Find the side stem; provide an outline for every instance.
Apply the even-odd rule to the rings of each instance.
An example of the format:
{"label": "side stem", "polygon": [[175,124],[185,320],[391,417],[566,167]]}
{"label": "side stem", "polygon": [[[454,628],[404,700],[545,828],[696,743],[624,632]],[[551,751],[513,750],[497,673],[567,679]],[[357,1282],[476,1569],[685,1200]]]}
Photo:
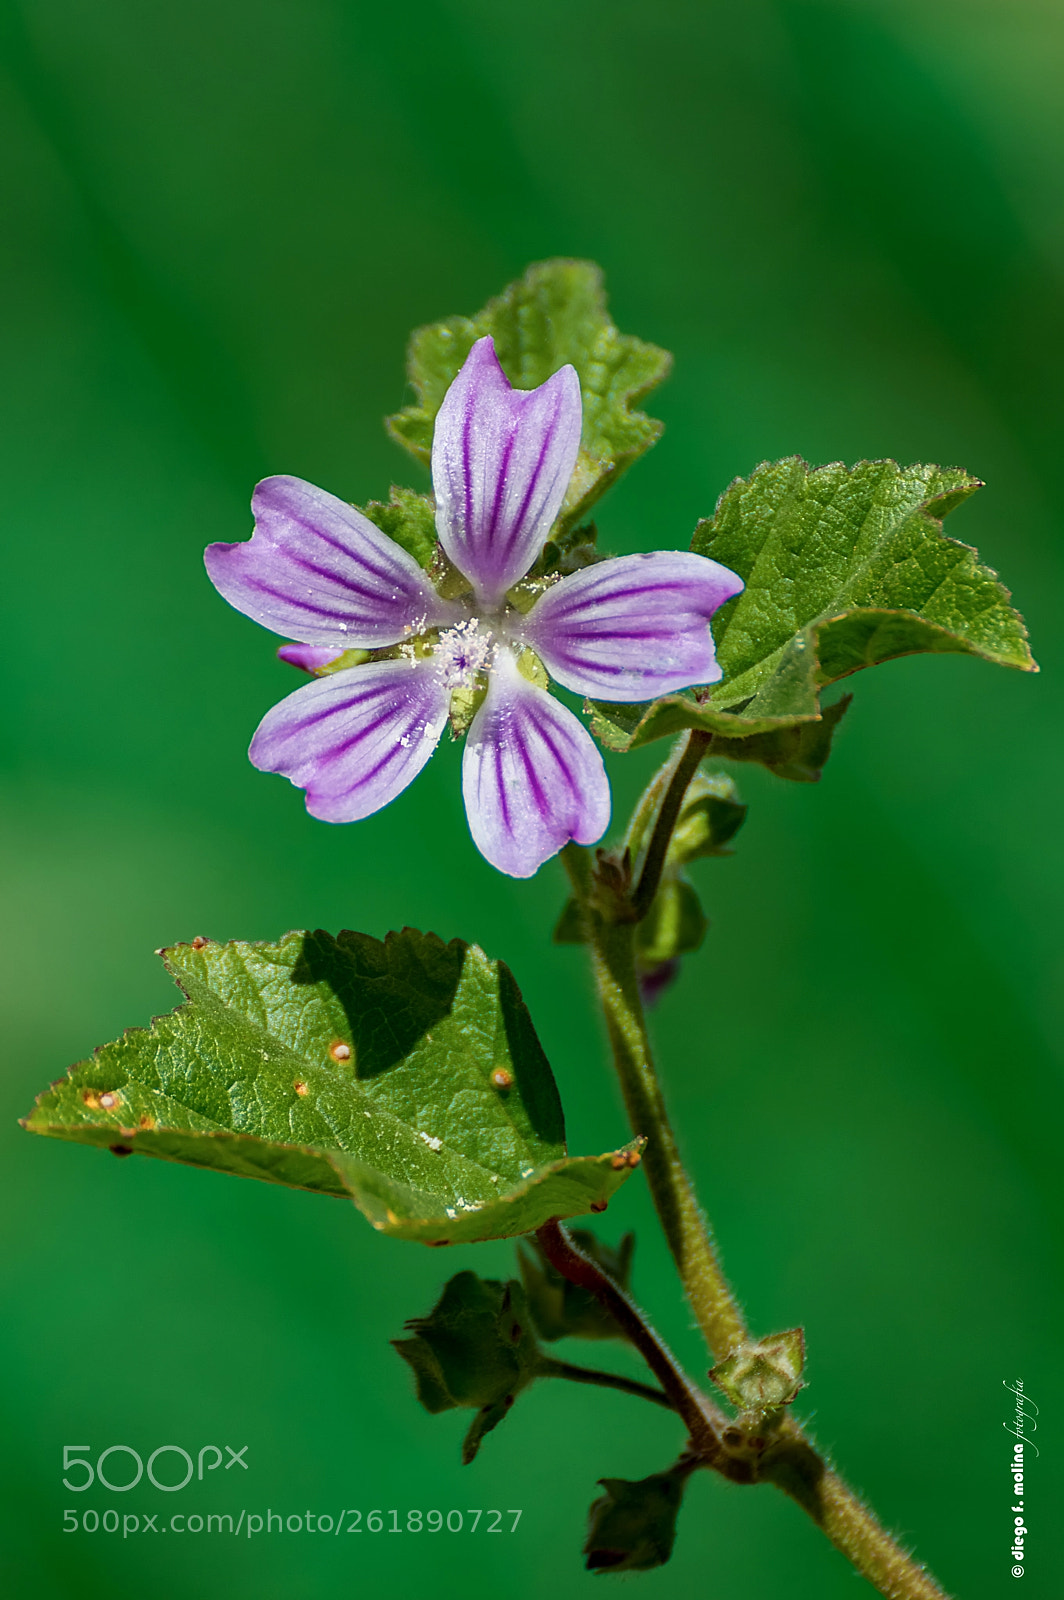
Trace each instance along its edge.
{"label": "side stem", "polygon": [[678,1412],[687,1427],[695,1450],[706,1462],[718,1462],[723,1455],[719,1432],[727,1420],[708,1399],[695,1389],[657,1334],[628,1295],[576,1246],[557,1219],[553,1219],[537,1230],[537,1237],[545,1256],[565,1278],[592,1293],[611,1314],[632,1343],[641,1353],[660,1384],[670,1406]]}
{"label": "side stem", "polygon": [[631,903],[637,920],[641,920],[649,911],[658,889],[669,845],[688,786],[712,742],[712,734],[692,729],[673,771],[656,819],[638,883],[631,897]]}
{"label": "side stem", "polygon": [[[607,921],[589,902],[589,882],[586,852],[574,858],[574,846],[562,853],[576,894],[583,907],[596,984],[632,1131],[649,1139],[643,1162],[652,1198],[695,1316],[717,1361],[722,1360],[748,1337],[740,1308],[726,1280],[707,1225],[682,1162],[664,1104],[647,1035],[635,968],[633,923]],[[676,800],[674,819],[683,793]]]}
{"label": "side stem", "polygon": [[538,1370],[540,1376],[560,1378],[588,1385],[611,1388],[651,1401],[673,1411],[673,1402],[663,1390],[616,1373],[544,1357]]}

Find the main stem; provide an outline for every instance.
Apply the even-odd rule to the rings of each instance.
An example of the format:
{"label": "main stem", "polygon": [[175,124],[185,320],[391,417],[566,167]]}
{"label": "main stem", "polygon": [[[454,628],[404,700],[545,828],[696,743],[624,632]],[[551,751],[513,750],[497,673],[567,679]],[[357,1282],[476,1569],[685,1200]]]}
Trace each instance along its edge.
{"label": "main stem", "polygon": [[870,1509],[825,1461],[792,1417],[787,1417],[782,1425],[779,1444],[767,1453],[759,1468],[759,1479],[775,1483],[800,1505],[855,1568],[889,1600],[949,1600],[928,1570],[915,1561],[895,1540]]}
{"label": "main stem", "polygon": [[[639,884],[625,906],[596,895],[589,852],[569,844],[562,855],[582,914],[598,992],[632,1130],[648,1139],[643,1163],[654,1203],[690,1302],[712,1352],[718,1362],[749,1338],[742,1312],[724,1276],[708,1226],[682,1162],[669,1120],[650,1048],[638,984],[635,954],[635,926],[652,904],[685,791],[710,741],[693,732],[675,765],[654,828]],[[889,1600],[948,1600],[933,1578],[902,1549],[863,1502],[826,1463],[789,1414],[757,1464],[756,1478],[775,1483],[804,1509],[845,1556]],[[579,1259],[555,1223],[539,1234],[559,1269],[574,1281],[581,1281]],[[649,1363],[673,1402],[680,1398],[675,1373],[668,1375],[659,1360]],[[680,1414],[691,1409],[691,1386],[682,1378],[686,1393]],[[708,1431],[718,1437],[719,1428],[710,1423]],[[707,1453],[707,1464],[722,1466]]]}

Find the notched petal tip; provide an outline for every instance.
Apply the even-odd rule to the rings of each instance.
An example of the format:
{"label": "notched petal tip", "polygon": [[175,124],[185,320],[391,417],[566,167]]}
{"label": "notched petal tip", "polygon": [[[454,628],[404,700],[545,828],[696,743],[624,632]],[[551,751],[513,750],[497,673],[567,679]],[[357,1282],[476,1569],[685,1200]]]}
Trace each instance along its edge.
{"label": "notched petal tip", "polygon": [[444,398],[436,420],[432,452],[432,474],[437,503],[437,531],[448,557],[473,582],[482,603],[495,606],[508,588],[527,572],[539,553],[560,510],[579,452],[582,417],[579,377],[571,364],[559,369],[534,391],[513,390],[498,360],[490,335],[477,341]]}
{"label": "notched petal tip", "polygon": [[209,546],[204,559],[211,582],[231,605],[260,624],[304,644],[337,648],[381,648],[444,620],[451,614],[413,558],[357,510],[328,492],[293,476],[277,475],[259,482],[251,499],[256,524],[250,541]]}

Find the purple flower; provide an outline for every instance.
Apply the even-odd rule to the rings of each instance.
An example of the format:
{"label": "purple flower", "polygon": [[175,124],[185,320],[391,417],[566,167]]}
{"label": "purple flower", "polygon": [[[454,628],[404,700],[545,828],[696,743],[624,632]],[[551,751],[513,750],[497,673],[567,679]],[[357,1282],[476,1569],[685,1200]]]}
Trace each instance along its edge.
{"label": "purple flower", "polygon": [[226,601],[265,626],[299,642],[282,653],[312,671],[351,647],[392,653],[305,684],[266,714],[248,752],[258,768],[283,774],[305,791],[312,816],[341,823],[368,816],[396,797],[427,763],[447,723],[453,693],[487,689],[468,730],[463,760],[463,792],[471,833],[491,864],[514,877],[529,877],[570,839],[586,845],[600,838],[609,822],[610,792],[600,753],[582,723],[544,688],[542,668],[571,691],[607,700],[634,703],[721,677],[708,624],[715,610],[744,586],[734,572],[688,552],[658,552],[606,560],[555,582],[522,613],[506,597],[541,553],[564,499],[579,450],[582,416],[578,374],[567,365],[532,392],[511,389],[488,337],[478,340],[445,397],[437,418],[431,455],[437,530],[442,549],[470,586],[464,600],[443,599],[416,561],[353,507],[302,480],[282,475],[262,481],[254,493],[255,530],[250,542],[212,545],[206,552],[207,573]]}

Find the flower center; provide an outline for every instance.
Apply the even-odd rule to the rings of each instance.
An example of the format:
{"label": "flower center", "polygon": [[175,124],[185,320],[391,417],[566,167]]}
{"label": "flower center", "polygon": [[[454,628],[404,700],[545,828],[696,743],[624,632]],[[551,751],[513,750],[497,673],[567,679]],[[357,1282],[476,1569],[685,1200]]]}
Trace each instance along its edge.
{"label": "flower center", "polygon": [[451,690],[475,688],[478,674],[490,668],[495,650],[493,634],[478,618],[469,618],[442,632],[434,649],[432,659],[437,674],[446,687]]}

